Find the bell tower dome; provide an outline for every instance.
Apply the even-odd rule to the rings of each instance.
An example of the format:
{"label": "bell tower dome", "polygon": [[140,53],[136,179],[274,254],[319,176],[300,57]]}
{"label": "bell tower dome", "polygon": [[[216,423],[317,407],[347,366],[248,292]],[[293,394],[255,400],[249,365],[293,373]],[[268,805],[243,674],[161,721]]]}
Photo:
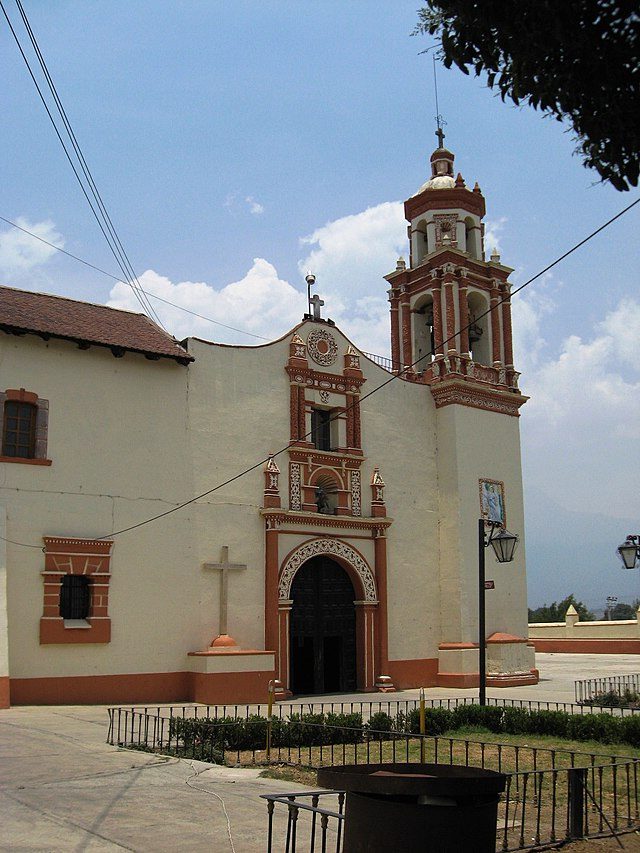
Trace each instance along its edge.
{"label": "bell tower dome", "polygon": [[410,248],[408,265],[400,258],[395,271],[385,277],[390,286],[391,340],[393,371],[401,372],[404,379],[430,385],[437,405],[456,401],[464,389],[465,404],[515,414],[525,400],[518,391],[518,375],[513,366],[509,275],[513,270],[503,265],[495,252],[485,261],[484,231],[485,201],[477,181],[471,190],[459,172],[454,178],[455,155],[444,146],[444,133],[438,128],[439,147],[430,156],[431,177],[404,204]]}

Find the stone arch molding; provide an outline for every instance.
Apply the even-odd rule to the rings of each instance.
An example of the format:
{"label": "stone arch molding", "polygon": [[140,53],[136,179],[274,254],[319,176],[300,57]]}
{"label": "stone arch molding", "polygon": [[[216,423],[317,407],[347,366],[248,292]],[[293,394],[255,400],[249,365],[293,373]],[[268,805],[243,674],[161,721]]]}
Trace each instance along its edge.
{"label": "stone arch molding", "polygon": [[372,571],[364,559],[355,549],[343,542],[331,539],[315,539],[301,545],[287,560],[282,570],[279,582],[279,600],[289,600],[294,576],[303,563],[316,556],[330,555],[340,558],[351,566],[360,579],[364,592],[364,600],[370,604],[378,604],[375,580]]}

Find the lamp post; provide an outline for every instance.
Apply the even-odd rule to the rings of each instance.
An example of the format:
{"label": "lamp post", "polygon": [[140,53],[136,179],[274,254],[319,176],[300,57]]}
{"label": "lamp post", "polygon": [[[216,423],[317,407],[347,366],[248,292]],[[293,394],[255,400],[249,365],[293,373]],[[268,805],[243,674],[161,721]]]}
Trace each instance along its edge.
{"label": "lamp post", "polygon": [[607,604],[606,617],[608,621],[611,621],[611,612],[614,608],[618,600],[617,596],[607,596],[606,600]]}
{"label": "lamp post", "polygon": [[308,302],[308,314],[310,318],[312,314],[311,299],[311,287],[315,284],[316,278],[314,274],[309,269],[306,274],[305,279],[307,284]]}
{"label": "lamp post", "polygon": [[[502,527],[501,523],[480,518],[478,524],[478,541],[479,575],[478,597],[479,607],[478,615],[479,627],[479,705],[486,705],[486,655],[485,602],[485,549],[491,544],[498,562],[503,563],[512,562],[518,539],[517,535],[512,534]],[[485,529],[489,528],[488,535]],[[496,535],[496,529],[500,530]]]}
{"label": "lamp post", "polygon": [[634,569],[636,566],[636,562],[640,560],[640,535],[634,535],[628,534],[625,541],[616,549],[625,569]]}

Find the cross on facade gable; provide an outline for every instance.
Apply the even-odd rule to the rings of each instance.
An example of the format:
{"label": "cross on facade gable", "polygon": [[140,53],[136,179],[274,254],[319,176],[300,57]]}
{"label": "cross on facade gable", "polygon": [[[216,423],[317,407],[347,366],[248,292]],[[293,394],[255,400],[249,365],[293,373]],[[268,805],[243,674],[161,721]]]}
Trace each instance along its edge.
{"label": "cross on facade gable", "polygon": [[314,320],[321,320],[321,314],[320,309],[325,303],[318,294],[315,294],[310,301],[313,308],[313,314]]}
{"label": "cross on facade gable", "polygon": [[202,568],[207,569],[215,570],[220,572],[220,600],[219,623],[219,635],[223,636],[228,634],[227,612],[228,610],[228,575],[230,571],[235,571],[247,569],[247,564],[229,563],[229,546],[223,546],[221,550],[221,561],[218,563],[204,563]]}

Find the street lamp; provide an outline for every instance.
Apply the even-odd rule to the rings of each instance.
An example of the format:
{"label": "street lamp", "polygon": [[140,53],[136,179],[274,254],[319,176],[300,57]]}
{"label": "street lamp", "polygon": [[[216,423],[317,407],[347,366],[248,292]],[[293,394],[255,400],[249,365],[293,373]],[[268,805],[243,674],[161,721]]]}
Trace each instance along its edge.
{"label": "street lamp", "polygon": [[626,536],[626,541],[617,548],[617,552],[622,562],[625,569],[632,569],[636,567],[636,561],[640,559],[640,535],[630,535]]}
{"label": "street lamp", "polygon": [[[503,563],[512,561],[518,540],[518,536],[511,533],[502,527],[501,523],[480,518],[478,524],[479,583],[478,591],[479,613],[479,705],[486,705],[486,640],[485,617],[485,549],[491,544],[498,562]],[[488,535],[486,530],[487,526],[489,528]]]}
{"label": "street lamp", "polygon": [[315,284],[316,276],[309,270],[308,270],[305,277],[305,280],[307,284],[308,302],[308,314],[310,318],[312,313],[311,300],[311,287]]}

